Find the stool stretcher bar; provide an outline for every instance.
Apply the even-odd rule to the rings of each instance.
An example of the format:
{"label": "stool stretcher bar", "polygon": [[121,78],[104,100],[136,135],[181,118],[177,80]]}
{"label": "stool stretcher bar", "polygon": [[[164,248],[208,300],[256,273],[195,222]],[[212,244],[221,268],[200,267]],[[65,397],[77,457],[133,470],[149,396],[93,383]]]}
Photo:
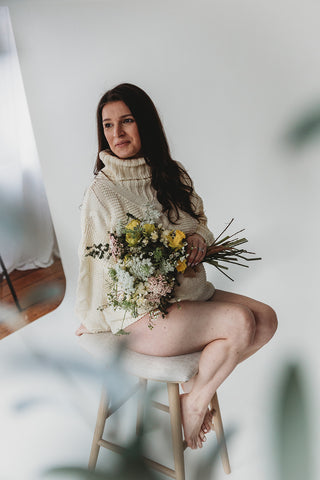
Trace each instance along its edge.
{"label": "stool stretcher bar", "polygon": [[[154,469],[176,480],[176,476],[175,471],[157,462],[146,457],[143,457],[143,459],[147,465],[148,465]],[[110,450],[116,453],[122,454],[125,452],[125,448],[111,442],[102,439],[98,441],[98,445],[105,448]]]}

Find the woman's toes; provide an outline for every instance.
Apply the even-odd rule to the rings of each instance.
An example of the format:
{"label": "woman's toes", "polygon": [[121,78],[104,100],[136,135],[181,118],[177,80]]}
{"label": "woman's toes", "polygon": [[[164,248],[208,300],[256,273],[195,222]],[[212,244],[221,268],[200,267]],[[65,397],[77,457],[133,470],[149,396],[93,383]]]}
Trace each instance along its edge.
{"label": "woman's toes", "polygon": [[208,409],[205,416],[203,423],[201,428],[204,433],[207,433],[211,431],[212,427],[213,413]]}

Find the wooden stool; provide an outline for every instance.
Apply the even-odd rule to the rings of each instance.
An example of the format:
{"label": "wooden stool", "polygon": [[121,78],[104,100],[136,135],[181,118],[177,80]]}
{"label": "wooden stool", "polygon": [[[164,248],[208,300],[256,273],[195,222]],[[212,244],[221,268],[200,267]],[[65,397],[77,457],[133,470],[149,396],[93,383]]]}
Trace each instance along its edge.
{"label": "wooden stool", "polygon": [[[140,379],[132,394],[141,389],[146,392],[148,380],[166,383],[168,392],[168,406],[161,403],[152,401],[153,406],[169,413],[170,417],[174,462],[174,470],[167,467],[150,459],[145,459],[149,466],[177,480],[185,480],[184,451],[187,447],[182,435],[181,411],[180,407],[179,384],[188,381],[197,373],[199,360],[201,352],[184,355],[168,357],[159,357],[140,354],[126,349],[123,354],[122,359],[126,369],[130,373]],[[106,421],[121,405],[110,409],[106,391],[103,388],[99,407],[89,462],[89,469],[94,470],[97,462],[100,446],[118,453],[123,451],[122,447],[102,438]],[[95,356],[108,362],[115,353],[120,344],[124,339],[109,332],[95,334],[85,334],[78,338],[80,345]],[[213,428],[216,434],[223,466],[225,473],[229,474],[231,472],[217,393],[212,398],[209,406],[213,413]],[[137,434],[141,428],[143,413],[143,405],[141,401],[138,406],[137,423]]]}

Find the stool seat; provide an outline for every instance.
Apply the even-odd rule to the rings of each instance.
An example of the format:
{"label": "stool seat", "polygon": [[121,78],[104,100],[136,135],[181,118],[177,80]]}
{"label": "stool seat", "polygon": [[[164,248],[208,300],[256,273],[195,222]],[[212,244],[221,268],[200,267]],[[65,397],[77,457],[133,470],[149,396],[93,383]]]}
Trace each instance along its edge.
{"label": "stool seat", "polygon": [[[131,374],[141,378],[158,381],[180,383],[190,380],[198,371],[199,358],[202,352],[197,352],[183,355],[167,357],[151,356],[137,353],[124,348],[122,358],[124,369]],[[79,337],[79,342],[82,347],[94,356],[107,364],[113,358],[117,351],[127,340],[126,336],[115,335],[110,332],[103,332],[95,334],[84,334]]]}

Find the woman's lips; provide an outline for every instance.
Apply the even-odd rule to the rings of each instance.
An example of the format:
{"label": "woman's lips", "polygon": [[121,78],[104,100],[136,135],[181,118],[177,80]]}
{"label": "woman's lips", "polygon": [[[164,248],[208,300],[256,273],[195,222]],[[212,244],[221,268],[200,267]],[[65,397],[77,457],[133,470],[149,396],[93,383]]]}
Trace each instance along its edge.
{"label": "woman's lips", "polygon": [[126,142],[123,142],[116,144],[116,147],[122,147],[130,143],[129,141],[124,141]]}

